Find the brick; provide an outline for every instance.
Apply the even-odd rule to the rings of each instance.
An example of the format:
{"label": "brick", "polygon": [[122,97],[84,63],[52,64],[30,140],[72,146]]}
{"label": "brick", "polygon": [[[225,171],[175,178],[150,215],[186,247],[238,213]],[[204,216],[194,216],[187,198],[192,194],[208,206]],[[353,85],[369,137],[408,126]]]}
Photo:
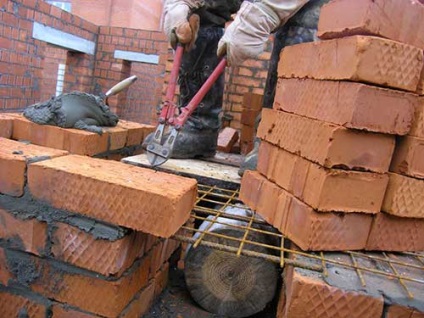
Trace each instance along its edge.
{"label": "brick", "polygon": [[12,137],[13,127],[13,117],[8,115],[9,114],[0,114],[0,137],[6,138],[10,138]]}
{"label": "brick", "polygon": [[169,264],[167,261],[156,274],[154,279],[155,285],[154,298],[160,297],[159,296],[165,288],[168,282],[169,270]]}
{"label": "brick", "polygon": [[125,147],[128,135],[128,131],[126,129],[119,127],[105,127],[104,126],[103,131],[108,133],[108,150],[115,150],[120,149]]}
{"label": "brick", "polygon": [[197,184],[196,180],[129,165],[123,163],[74,155],[62,157],[62,160],[51,160],[47,162],[31,164],[28,170],[29,189],[34,197],[48,202],[57,208],[61,208],[107,222],[162,237],[168,237],[174,234],[187,220],[194,205],[197,193]]}
{"label": "brick", "polygon": [[333,317],[344,318],[371,318],[382,317],[384,304],[383,296],[373,296],[360,291],[356,291],[352,285],[348,283],[346,289],[334,287],[328,284],[314,272],[288,266],[284,273],[286,301],[283,313],[278,313],[277,316],[287,318],[307,317],[310,318]]}
{"label": "brick", "polygon": [[396,251],[403,252],[410,251],[412,252],[424,250],[424,219],[404,218],[390,215],[382,212],[375,216],[372,224],[366,248],[367,250],[376,251]]}
{"label": "brick", "polygon": [[259,150],[257,170],[264,176],[309,205],[319,211],[325,211],[377,213],[380,212],[388,182],[388,175],[365,172],[350,171],[335,169],[327,169],[270,144],[266,142],[262,142]]}
{"label": "brick", "polygon": [[147,287],[141,291],[121,314],[118,318],[137,318],[141,317],[148,312],[154,301],[155,297],[155,282],[151,281]]}
{"label": "brick", "polygon": [[229,153],[236,142],[238,141],[239,137],[238,131],[236,129],[228,127],[225,127],[219,134],[217,144],[217,149],[220,151],[224,152]]}
{"label": "brick", "polygon": [[243,108],[246,109],[256,110],[258,111],[262,109],[263,94],[247,93],[245,93],[243,96]]}
{"label": "brick", "polygon": [[382,173],[387,172],[390,164],[390,160],[394,151],[395,141],[393,136],[352,130],[332,124],[270,109],[264,109],[262,112],[262,119],[258,129],[257,136],[292,153],[296,153],[303,157],[328,168],[337,168],[341,167],[356,170],[364,170]]}
{"label": "brick", "polygon": [[411,308],[403,306],[397,305],[393,305],[389,306],[384,317],[385,318],[424,318],[424,312],[420,312]]}
{"label": "brick", "polygon": [[418,104],[416,105],[414,118],[413,122],[409,135],[417,137],[424,138],[424,97],[420,97],[419,100]]}
{"label": "brick", "polygon": [[70,307],[60,305],[55,303],[52,307],[51,311],[52,313],[51,318],[95,318],[100,316],[88,313],[86,313],[73,309],[69,308]]}
{"label": "brick", "polygon": [[37,255],[43,255],[46,247],[47,239],[47,223],[39,221],[35,219],[20,219],[0,207],[0,238],[6,241],[15,248]]}
{"label": "brick", "polygon": [[417,94],[422,95],[424,95],[424,67],[421,73],[421,77],[418,85]]}
{"label": "brick", "polygon": [[257,117],[260,113],[260,111],[248,109],[243,109],[242,111],[241,120],[241,124],[253,127],[255,126],[256,119]]}
{"label": "brick", "polygon": [[413,178],[393,173],[389,173],[389,181],[388,186],[383,204],[382,210],[390,214],[401,217],[416,218],[424,218],[424,180],[420,180]]}
{"label": "brick", "polygon": [[336,38],[352,35],[372,35],[379,36],[415,46],[424,49],[424,39],[416,34],[424,34],[424,7],[419,3],[413,1],[391,0],[360,0],[356,1],[342,0],[337,0],[327,4],[322,7],[318,27],[318,36],[324,39]]}
{"label": "brick", "polygon": [[144,139],[149,133],[154,131],[155,127],[151,125],[140,124],[138,123],[123,120],[119,120],[117,127],[120,127],[126,129],[128,133],[127,139],[126,146],[140,145]]}
{"label": "brick", "polygon": [[10,278],[11,279],[12,278],[12,274],[8,271],[7,266],[6,256],[4,250],[2,249],[0,249],[0,284],[5,285],[7,285]]}
{"label": "brick", "polygon": [[399,139],[397,143],[390,168],[390,171],[402,174],[420,179],[424,179],[424,138],[420,138],[407,136]]}
{"label": "brick", "polygon": [[45,305],[38,302],[13,293],[7,292],[9,291],[0,290],[0,317],[23,317],[40,318],[44,318],[48,316],[48,311]]}
{"label": "brick", "polygon": [[417,95],[350,82],[322,81],[310,79],[279,79],[276,90],[274,109],[296,114],[336,124],[344,127],[391,134],[404,135],[408,133],[412,124],[415,108],[418,103]]}
{"label": "brick", "polygon": [[[11,273],[13,278],[10,284],[16,283],[15,281],[24,282],[32,291],[50,299],[60,302],[87,312],[107,317],[117,317],[136,295],[140,291],[148,285],[148,278],[150,263],[150,255],[147,255],[137,262],[133,266],[127,273],[118,279],[108,280],[99,275],[94,275],[90,272],[77,269],[52,261],[42,258],[38,258],[24,253],[8,250],[7,256],[11,261],[7,263],[7,270]],[[30,277],[24,275],[26,270],[30,270],[37,274]],[[16,266],[21,268],[17,270]]]}
{"label": "brick", "polygon": [[305,43],[284,48],[281,54],[278,72],[279,77],[287,77],[323,79],[332,80],[346,80],[369,83],[416,92],[423,63],[422,51],[416,47],[389,40],[373,37],[359,36],[350,37],[326,41]]}
{"label": "brick", "polygon": [[62,223],[57,223],[54,231],[52,235],[52,255],[58,260],[108,276],[112,275],[119,276],[132,265],[137,258],[143,255],[145,246],[147,239],[147,234],[139,232],[132,232],[122,238],[115,241],[110,241],[103,239],[98,239],[91,234],[85,232],[75,227]]}
{"label": "brick", "polygon": [[0,193],[18,197],[23,195],[26,181],[26,175],[27,164],[31,162],[45,160],[56,157],[66,155],[66,152],[33,145],[29,145],[0,137]]}
{"label": "brick", "polygon": [[252,209],[257,211],[268,222],[273,221],[272,225],[303,250],[319,251],[358,250],[364,249],[368,236],[371,225],[372,217],[373,216],[361,213],[324,213],[316,211],[286,191],[280,188],[280,194],[277,202],[273,202],[277,207],[275,211],[275,215],[270,215],[268,211],[260,210],[260,206],[261,196],[268,196],[267,192],[262,190],[267,188],[265,184],[270,182],[255,171],[246,171],[243,176],[240,194],[240,199]]}

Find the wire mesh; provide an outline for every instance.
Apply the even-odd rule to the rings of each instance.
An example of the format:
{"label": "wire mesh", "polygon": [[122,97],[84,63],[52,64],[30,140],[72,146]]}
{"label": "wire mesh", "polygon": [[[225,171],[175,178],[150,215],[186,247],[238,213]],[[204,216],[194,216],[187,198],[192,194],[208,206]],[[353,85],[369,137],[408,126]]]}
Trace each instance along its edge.
{"label": "wire mesh", "polygon": [[[192,213],[192,218],[195,224],[183,226],[181,231],[174,236],[175,239],[191,244],[195,248],[200,245],[227,252],[240,256],[257,257],[276,263],[280,266],[291,265],[305,269],[321,272],[324,276],[328,276],[328,269],[334,266],[354,271],[363,287],[367,286],[367,279],[372,275],[382,276],[398,282],[409,297],[414,298],[413,294],[408,287],[408,283],[418,284],[424,288],[424,253],[395,253],[375,252],[371,253],[354,251],[334,252],[303,252],[288,244],[289,240],[269,225],[258,215],[253,212],[238,199],[239,191],[198,184],[198,198]],[[218,226],[233,230],[228,232],[216,231],[209,231],[214,226]],[[265,240],[254,240],[258,236],[268,238]],[[233,209],[243,213],[232,213]],[[202,223],[207,226],[199,228]]]}

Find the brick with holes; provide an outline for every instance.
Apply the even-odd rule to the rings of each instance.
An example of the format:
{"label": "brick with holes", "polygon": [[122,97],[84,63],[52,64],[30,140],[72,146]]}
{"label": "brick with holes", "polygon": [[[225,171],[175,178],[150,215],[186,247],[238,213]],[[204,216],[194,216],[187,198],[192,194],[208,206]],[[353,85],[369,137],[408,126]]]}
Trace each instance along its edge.
{"label": "brick with holes", "polygon": [[168,237],[174,234],[188,219],[195,202],[197,191],[197,184],[196,180],[124,164],[120,162],[110,161],[75,155],[69,155],[60,160],[51,160],[41,163],[30,164],[28,171],[28,182],[30,191],[35,198],[45,201],[56,207],[74,212],[107,222],[162,237]]}
{"label": "brick with holes", "polygon": [[353,36],[332,40],[306,43],[285,47],[281,54],[281,63],[279,63],[278,73],[279,77],[296,78],[308,78],[334,80],[345,80],[368,83],[412,92],[416,92],[420,78],[420,74],[423,67],[423,51],[413,46],[381,38],[366,36]]}
{"label": "brick with holes", "polygon": [[66,151],[59,150],[33,145],[24,144],[16,141],[0,137],[0,193],[17,197],[24,195],[24,187],[26,183],[26,177],[27,165],[32,162],[47,160],[55,157],[64,156],[68,154]]}

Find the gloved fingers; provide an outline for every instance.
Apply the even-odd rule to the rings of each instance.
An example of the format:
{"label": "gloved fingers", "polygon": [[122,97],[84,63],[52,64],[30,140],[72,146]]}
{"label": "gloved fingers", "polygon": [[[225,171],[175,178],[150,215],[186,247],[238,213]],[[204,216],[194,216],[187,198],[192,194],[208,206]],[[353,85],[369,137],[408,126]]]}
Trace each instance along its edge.
{"label": "gloved fingers", "polygon": [[190,42],[188,42],[185,46],[185,51],[188,52],[193,48],[197,39],[198,33],[200,26],[200,19],[199,15],[195,14],[192,14],[189,19],[189,23],[191,30],[192,36]]}
{"label": "gloved fingers", "polygon": [[227,43],[223,40],[221,39],[218,44],[217,52],[217,56],[221,58],[222,57],[226,55],[227,55]]}

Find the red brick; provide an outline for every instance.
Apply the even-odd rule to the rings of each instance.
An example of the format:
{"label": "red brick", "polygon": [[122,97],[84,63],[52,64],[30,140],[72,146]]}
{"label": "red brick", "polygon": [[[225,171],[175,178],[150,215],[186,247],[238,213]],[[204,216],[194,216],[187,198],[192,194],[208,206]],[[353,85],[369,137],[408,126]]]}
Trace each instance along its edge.
{"label": "red brick", "polygon": [[265,218],[269,222],[273,220],[272,225],[280,231],[303,250],[319,251],[358,250],[364,249],[368,236],[371,225],[372,217],[371,215],[357,213],[325,213],[316,211],[286,191],[280,188],[280,194],[277,202],[273,202],[277,207],[274,216],[270,215],[268,211],[261,211],[258,204],[261,200],[261,196],[267,196],[267,192],[262,190],[268,187],[263,184],[271,183],[255,171],[246,171],[243,177],[240,193],[240,199],[252,209],[255,210]]}
{"label": "red brick", "polygon": [[414,118],[413,122],[409,135],[417,137],[424,138],[424,97],[420,97],[419,100],[418,104],[416,105]]}
{"label": "red brick", "polygon": [[299,269],[288,266],[284,272],[286,301],[283,313],[278,313],[276,317],[293,318],[307,317],[310,318],[335,317],[340,318],[371,318],[382,317],[383,312],[384,300],[382,296],[372,296],[360,291],[346,289],[346,290],[329,285],[321,278],[317,274],[310,271]]}
{"label": "red brick", "polygon": [[125,129],[128,131],[128,135],[127,139],[126,146],[129,146],[140,145],[144,139],[149,133],[154,131],[155,127],[151,125],[140,124],[138,123],[122,120],[121,119],[118,123],[117,127],[120,127]]}
{"label": "red brick", "polygon": [[257,136],[292,153],[296,153],[305,158],[329,168],[336,168],[341,167],[351,169],[367,170],[382,173],[387,172],[390,164],[390,160],[394,151],[395,141],[393,136],[352,130],[340,126],[287,113],[269,109],[262,110],[262,119],[258,129]]}
{"label": "red brick", "polygon": [[238,140],[239,139],[239,135],[237,130],[229,127],[225,127],[219,134],[217,144],[217,149],[220,151],[224,152],[229,153],[234,145]]}
{"label": "red brick", "polygon": [[321,81],[309,79],[279,79],[276,90],[274,109],[296,114],[311,118],[329,122],[349,128],[361,129],[369,131],[400,135],[408,134],[412,124],[415,108],[418,103],[418,97],[412,94],[380,88],[353,82]]}
{"label": "red brick", "polygon": [[424,39],[416,35],[424,33],[424,7],[420,4],[414,1],[390,0],[359,0],[355,1],[343,0],[333,1],[322,7],[320,17],[318,28],[318,36],[324,39],[343,37],[349,35],[361,35],[365,34],[379,36],[415,46],[424,49]]}
{"label": "red brick", "polygon": [[47,238],[47,223],[39,221],[35,219],[20,219],[14,216],[9,212],[0,207],[0,238],[9,242],[14,248],[21,249],[24,251],[38,255],[42,254],[46,246]]}
{"label": "red brick", "polygon": [[0,249],[0,284],[5,285],[7,285],[10,278],[11,279],[12,278],[12,274],[9,271],[7,267],[7,262],[5,252],[3,249]]}
{"label": "red brick", "polygon": [[30,164],[28,171],[29,189],[34,197],[48,202],[54,206],[95,218],[110,223],[115,224],[158,236],[168,237],[174,234],[188,219],[196,198],[197,186],[196,180],[133,166],[118,162],[73,155],[69,155],[61,160],[53,160],[43,163]]}
{"label": "red brick", "polygon": [[128,135],[128,131],[126,129],[119,127],[105,127],[104,126],[103,131],[108,133],[108,139],[109,137],[108,144],[108,150],[115,150],[120,149],[125,147]]}
{"label": "red brick", "polygon": [[417,94],[422,95],[424,95],[424,67],[421,73],[421,77],[418,85]]}
{"label": "red brick", "polygon": [[424,219],[405,218],[393,216],[383,212],[375,215],[372,225],[366,248],[367,250],[390,251],[397,251],[401,252],[412,251],[424,251]]}
{"label": "red brick", "polygon": [[26,313],[25,317],[38,318],[43,318],[47,317],[48,313],[46,306],[37,302],[21,296],[11,293],[4,291],[0,291],[0,317],[23,317],[22,312]]}
{"label": "red brick", "polygon": [[263,95],[259,94],[251,93],[245,93],[243,96],[243,108],[246,109],[256,110],[258,111],[262,109],[262,107]]}
{"label": "red brick", "polygon": [[11,116],[7,114],[0,114],[0,137],[9,138],[13,137],[12,136],[13,128],[13,116]]}
{"label": "red brick", "polygon": [[421,179],[424,179],[424,138],[420,138],[407,136],[398,140],[391,165],[390,170],[397,173]]}
{"label": "red brick", "polygon": [[327,169],[270,144],[266,142],[262,142],[259,150],[257,170],[267,178],[309,205],[319,211],[357,212],[376,213],[380,212],[388,181],[388,175],[365,172],[350,171],[335,169]]}
{"label": "red brick", "polygon": [[[107,317],[117,317],[136,295],[138,292],[148,285],[148,278],[151,256],[147,255],[133,266],[127,273],[118,279],[112,280],[107,280],[98,275],[93,275],[88,272],[75,271],[69,267],[64,268],[56,263],[43,258],[39,258],[22,253],[9,251],[9,253],[15,253],[20,259],[21,263],[31,267],[38,275],[32,280],[27,282],[32,291],[53,300],[64,303],[87,312]],[[14,273],[22,273],[10,267],[11,266],[8,262],[8,271],[12,273],[12,277],[17,280],[22,278],[16,277]]]}
{"label": "red brick", "polygon": [[66,152],[33,145],[29,145],[0,137],[0,193],[6,194],[12,196],[22,196],[24,192],[24,187],[26,182],[26,178],[25,176],[27,164],[31,162],[44,160],[60,156],[63,156],[67,154]]}
{"label": "red brick", "polygon": [[58,304],[54,304],[52,307],[52,314],[51,318],[94,318],[99,317],[99,316],[92,314],[86,313],[72,309],[69,308],[65,306],[62,306]]}
{"label": "red brick", "polygon": [[155,282],[151,281],[147,287],[141,291],[129,305],[121,314],[118,318],[138,318],[143,317],[143,315],[147,313],[154,301],[155,297]]}
{"label": "red brick", "polygon": [[289,77],[356,81],[369,83],[416,92],[423,63],[422,51],[412,46],[389,40],[373,37],[357,36],[318,42],[305,43],[284,48],[281,55],[278,72],[279,77]]}
{"label": "red brick", "polygon": [[420,312],[411,308],[398,305],[393,305],[389,306],[386,312],[386,314],[384,318],[424,318],[424,312]]}
{"label": "red brick", "polygon": [[424,218],[424,180],[420,180],[413,178],[393,173],[389,173],[389,182],[382,208],[383,211],[396,216],[412,218]]}
{"label": "red brick", "polygon": [[119,276],[132,265],[137,258],[143,255],[145,246],[147,239],[147,234],[139,232],[133,232],[115,241],[110,241],[103,239],[97,239],[92,235],[72,226],[62,223],[58,223],[52,237],[52,253],[55,258],[70,264],[83,268],[108,276],[112,275]]}
{"label": "red brick", "polygon": [[155,283],[155,287],[154,298],[157,298],[162,292],[165,289],[168,282],[169,270],[169,263],[167,262],[162,266],[160,270],[156,273],[154,281]]}
{"label": "red brick", "polygon": [[241,124],[254,127],[255,125],[256,119],[257,117],[260,113],[260,111],[248,109],[243,109],[242,111],[241,120]]}

